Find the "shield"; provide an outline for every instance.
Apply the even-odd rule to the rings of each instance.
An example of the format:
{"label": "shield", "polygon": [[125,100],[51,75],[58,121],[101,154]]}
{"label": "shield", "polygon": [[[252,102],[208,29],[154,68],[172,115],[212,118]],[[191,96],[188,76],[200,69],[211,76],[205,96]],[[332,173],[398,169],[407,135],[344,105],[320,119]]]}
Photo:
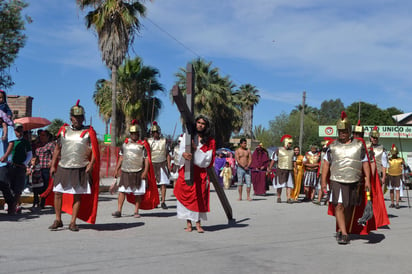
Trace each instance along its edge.
{"label": "shield", "polygon": [[50,125],[51,123],[48,119],[40,117],[22,117],[24,118],[19,118],[14,120],[15,125],[16,124],[18,123],[23,125],[23,128],[26,132],[26,130],[30,130],[44,127]]}

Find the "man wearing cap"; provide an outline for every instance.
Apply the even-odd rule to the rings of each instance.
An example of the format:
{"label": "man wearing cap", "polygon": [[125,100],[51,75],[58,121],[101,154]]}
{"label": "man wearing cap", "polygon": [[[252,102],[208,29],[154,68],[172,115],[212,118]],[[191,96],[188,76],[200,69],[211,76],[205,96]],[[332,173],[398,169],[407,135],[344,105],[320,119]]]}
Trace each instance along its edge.
{"label": "man wearing cap", "polygon": [[285,135],[281,137],[281,142],[283,142],[283,146],[273,153],[271,162],[269,166],[270,171],[275,164],[277,164],[276,175],[277,178],[274,178],[274,186],[277,190],[277,203],[281,203],[281,198],[282,188],[286,188],[287,203],[291,204],[295,202],[293,200],[291,197],[291,192],[294,187],[294,169],[296,158],[295,160],[294,153],[292,146],[293,140],[291,135]]}
{"label": "man wearing cap", "polygon": [[[0,190],[2,191],[4,199],[8,207],[8,214],[12,215],[15,214],[16,207],[15,199],[12,193],[10,185],[9,176],[9,169],[7,163],[10,159],[11,155],[14,145],[14,141],[16,140],[16,136],[12,126],[8,126],[7,135],[7,139],[5,140],[1,139],[0,142]],[[0,126],[0,136],[4,135],[3,134],[3,127]],[[0,123],[2,123],[4,119],[0,118]]]}
{"label": "man wearing cap", "polygon": [[170,184],[169,174],[171,167],[171,159],[168,146],[165,138],[161,136],[161,129],[159,125],[154,121],[150,130],[152,136],[148,140],[151,152],[151,158],[154,169],[156,179],[157,183],[160,187],[161,193],[161,207],[164,209],[168,209],[168,208],[165,202],[166,192],[166,186]]}
{"label": "man wearing cap", "polygon": [[[127,194],[134,195],[134,200],[135,204],[134,215],[135,218],[140,218],[139,210],[142,201],[142,197],[146,194],[146,187],[149,184],[148,175],[150,165],[148,152],[147,149],[149,148],[147,142],[140,140],[139,141],[140,133],[139,127],[136,120],[133,120],[129,130],[130,134],[130,138],[126,138],[120,150],[120,156],[115,171],[114,177],[118,178],[121,168],[120,180],[118,187],[118,202],[117,211],[111,214],[114,217],[121,217],[122,208]],[[157,196],[157,204],[158,202],[158,193]],[[154,179],[153,184],[155,185]],[[155,188],[157,190],[156,185]]]}
{"label": "man wearing cap", "polygon": [[[30,142],[27,139],[23,138],[24,129],[22,124],[14,124],[14,131],[17,139],[13,143],[12,157],[11,161],[11,165],[9,169],[9,178],[12,190],[14,194],[15,201],[19,204],[20,197],[23,190],[26,178],[26,168],[28,164],[32,157],[32,150]],[[17,214],[21,212],[21,208],[19,205],[16,209]]]}
{"label": "man wearing cap", "polygon": [[[97,204],[99,188],[99,168],[100,160],[98,145],[95,130],[90,126],[84,126],[85,114],[84,108],[78,102],[70,110],[70,116],[71,126],[66,124],[61,127],[57,135],[58,141],[53,153],[50,174],[53,178],[54,204],[56,219],[49,228],[51,230],[56,230],[64,226],[61,217],[62,210],[72,215],[69,228],[72,232],[80,230],[76,224],[77,217],[87,222],[94,224],[97,212]],[[43,194],[47,195],[47,191]]]}
{"label": "man wearing cap", "polygon": [[359,189],[361,186],[360,182],[364,179],[365,185],[365,189],[370,189],[370,170],[365,143],[357,138],[351,139],[350,137],[352,129],[346,114],[343,110],[341,116],[337,123],[338,135],[338,139],[331,143],[325,155],[322,173],[322,190],[325,191],[327,187],[328,175],[330,171],[331,196],[330,201],[334,207],[334,213],[337,225],[337,230],[336,239],[339,244],[349,244],[348,230],[350,219],[351,219],[354,207],[360,204]]}

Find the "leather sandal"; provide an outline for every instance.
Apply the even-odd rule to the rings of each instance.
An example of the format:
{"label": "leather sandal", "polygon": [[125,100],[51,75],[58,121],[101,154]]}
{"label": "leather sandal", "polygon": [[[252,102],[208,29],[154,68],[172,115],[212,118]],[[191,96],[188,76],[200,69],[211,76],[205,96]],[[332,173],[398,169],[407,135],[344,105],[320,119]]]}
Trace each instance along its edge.
{"label": "leather sandal", "polygon": [[342,236],[342,232],[340,231],[336,233],[336,241],[339,242],[341,240]]}
{"label": "leather sandal", "polygon": [[56,220],[55,220],[52,225],[47,228],[51,230],[56,230],[61,227],[63,227],[63,224],[61,220],[60,221]]}
{"label": "leather sandal", "polygon": [[350,240],[349,239],[349,235],[342,235],[341,239],[338,241],[338,244],[343,245],[349,244]]}
{"label": "leather sandal", "polygon": [[71,223],[69,226],[69,230],[74,232],[78,232],[79,230],[78,226],[74,223]]}
{"label": "leather sandal", "polygon": [[121,216],[121,212],[120,211],[116,211],[112,213],[112,216],[116,218],[122,217]]}

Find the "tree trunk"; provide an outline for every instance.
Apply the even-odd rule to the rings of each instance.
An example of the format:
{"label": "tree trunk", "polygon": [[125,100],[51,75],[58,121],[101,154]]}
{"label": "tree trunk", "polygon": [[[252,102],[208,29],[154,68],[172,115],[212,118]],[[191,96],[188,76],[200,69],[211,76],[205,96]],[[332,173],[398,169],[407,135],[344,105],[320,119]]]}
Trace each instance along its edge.
{"label": "tree trunk", "polygon": [[251,116],[252,111],[251,108],[245,108],[243,112],[243,127],[242,125],[244,132],[245,136],[249,137],[250,139],[252,136],[252,131]]}
{"label": "tree trunk", "polygon": [[112,81],[112,107],[111,126],[111,145],[112,147],[116,147],[117,128],[116,125],[116,114],[117,108],[116,110],[117,104],[116,106],[117,96],[117,68],[116,66],[112,66],[111,83]]}

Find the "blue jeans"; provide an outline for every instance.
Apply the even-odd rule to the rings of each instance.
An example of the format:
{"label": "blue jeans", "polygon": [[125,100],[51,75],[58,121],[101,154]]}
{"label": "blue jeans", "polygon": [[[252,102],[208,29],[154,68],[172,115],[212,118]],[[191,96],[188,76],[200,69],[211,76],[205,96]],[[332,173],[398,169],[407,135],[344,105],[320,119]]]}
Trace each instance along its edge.
{"label": "blue jeans", "polygon": [[251,187],[251,177],[250,170],[246,170],[239,166],[237,168],[237,176],[238,181],[237,185],[239,186],[243,186],[243,180],[247,186],[247,187]]}

